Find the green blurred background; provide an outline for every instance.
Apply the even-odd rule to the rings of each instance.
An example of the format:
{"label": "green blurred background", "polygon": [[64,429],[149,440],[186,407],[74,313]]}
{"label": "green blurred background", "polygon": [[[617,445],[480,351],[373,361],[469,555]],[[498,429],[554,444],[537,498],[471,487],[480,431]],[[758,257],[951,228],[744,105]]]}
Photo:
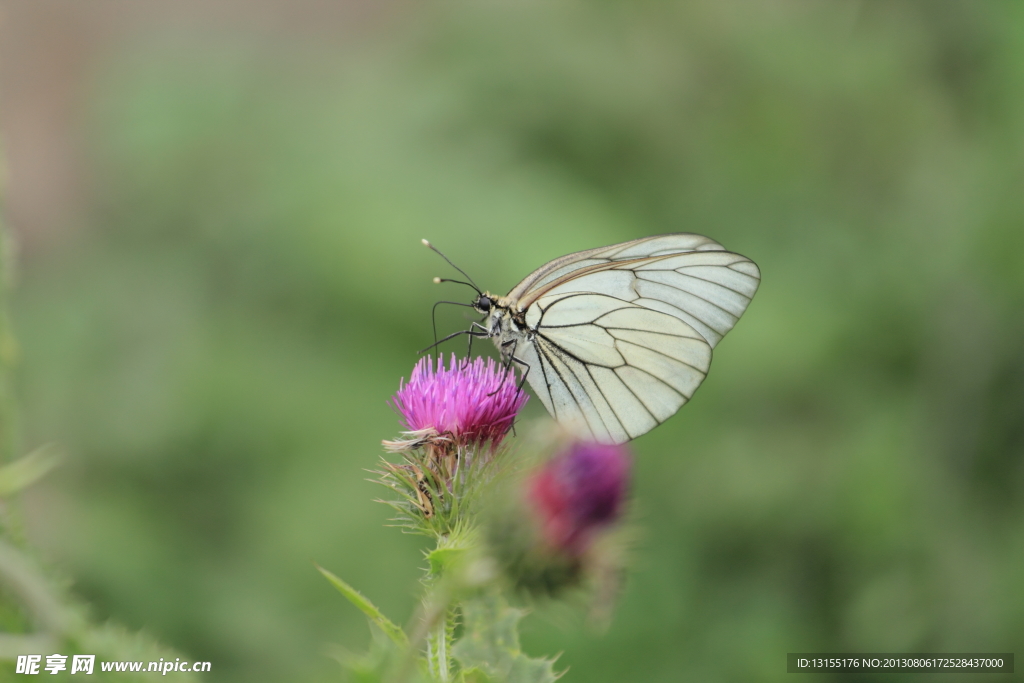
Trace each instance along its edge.
{"label": "green blurred background", "polygon": [[[23,246],[12,307],[23,358],[17,376],[25,447],[56,441],[67,454],[65,465],[26,495],[31,541],[102,619],[113,619],[213,665],[210,681],[335,681],[341,672],[326,653],[337,644],[358,651],[370,640],[366,622],[311,567],[314,559],[360,588],[397,621],[412,614],[423,541],[383,527],[388,515],[366,473],[399,426],[386,401],[430,339],[430,305],[439,298],[468,299],[468,288],[431,286],[430,277],[452,272],[418,241],[427,236],[485,287],[503,294],[538,264],[572,251],[674,230],[704,233],[761,265],[763,286],[742,321],[720,347],[707,383],[676,418],[636,442],[635,515],[644,533],[611,629],[594,634],[572,610],[542,610],[526,621],[525,648],[535,655],[561,652],[567,682],[785,681],[786,652],[1013,652],[1024,640],[1024,7],[1014,2],[664,2],[322,3],[226,3],[218,14],[196,3],[9,3],[2,58],[9,82],[3,100],[9,163],[8,222]],[[57,125],[74,160],[62,165],[66,199],[31,178],[58,181],[37,158],[53,140],[22,125],[28,97],[67,101]],[[67,70],[31,60],[47,49],[72,51]],[[445,331],[467,325],[461,309],[440,317]],[[13,37],[26,26],[52,43]],[[536,400],[527,415],[548,419]]]}

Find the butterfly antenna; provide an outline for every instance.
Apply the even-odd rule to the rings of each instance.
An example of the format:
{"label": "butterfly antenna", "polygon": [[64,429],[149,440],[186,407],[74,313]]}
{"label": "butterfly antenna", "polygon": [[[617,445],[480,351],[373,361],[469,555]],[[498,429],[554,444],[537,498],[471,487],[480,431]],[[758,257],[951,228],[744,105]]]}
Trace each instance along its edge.
{"label": "butterfly antenna", "polygon": [[473,282],[471,277],[467,273],[457,266],[446,256],[426,239],[422,239],[422,243],[429,248],[438,254],[450,265],[467,278],[468,282],[457,281],[438,278],[434,278],[434,283],[447,282],[455,282],[461,284],[465,284],[472,287],[478,294],[482,294],[482,290]]}
{"label": "butterfly antenna", "polygon": [[[434,344],[432,348],[436,348],[437,344],[439,343],[437,338],[436,315],[436,309],[439,305],[446,304],[468,307],[472,308],[472,304],[467,304],[459,302],[443,301],[437,301],[432,308],[432,326],[434,338]],[[439,356],[439,352],[435,352],[435,358]]]}
{"label": "butterfly antenna", "polygon": [[434,283],[437,284],[448,282],[466,285],[471,287],[476,290],[479,295],[483,293],[474,285],[468,282],[445,278],[436,277],[432,279]]}

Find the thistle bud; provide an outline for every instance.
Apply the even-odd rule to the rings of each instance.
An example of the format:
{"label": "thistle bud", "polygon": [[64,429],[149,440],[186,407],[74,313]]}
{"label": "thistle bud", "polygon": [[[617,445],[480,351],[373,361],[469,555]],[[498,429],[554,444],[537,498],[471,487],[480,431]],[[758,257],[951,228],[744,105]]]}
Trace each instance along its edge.
{"label": "thistle bud", "polygon": [[624,446],[587,442],[577,442],[551,460],[529,480],[529,495],[540,522],[545,543],[552,549],[573,556],[579,556],[585,552],[596,532],[618,519],[622,510],[628,487],[630,461]]}
{"label": "thistle bud", "polygon": [[575,441],[570,444],[537,470],[520,481],[518,493],[491,515],[488,537],[492,551],[510,581],[528,593],[554,595],[579,583],[585,575],[600,573],[605,567],[618,565],[622,558],[601,556],[594,542],[621,517],[624,511],[629,481],[630,457],[624,446]]}

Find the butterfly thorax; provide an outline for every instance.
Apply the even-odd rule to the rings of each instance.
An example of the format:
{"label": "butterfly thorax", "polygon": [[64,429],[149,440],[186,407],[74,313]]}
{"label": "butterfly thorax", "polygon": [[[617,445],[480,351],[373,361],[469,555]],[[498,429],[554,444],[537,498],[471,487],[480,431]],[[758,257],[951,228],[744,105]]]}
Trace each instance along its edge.
{"label": "butterfly thorax", "polygon": [[501,352],[503,359],[507,360],[507,356],[512,353],[514,346],[530,340],[530,336],[525,320],[525,312],[517,308],[514,301],[508,297],[495,297],[488,292],[484,292],[476,297],[472,306],[479,312],[487,316],[484,326],[489,336]]}

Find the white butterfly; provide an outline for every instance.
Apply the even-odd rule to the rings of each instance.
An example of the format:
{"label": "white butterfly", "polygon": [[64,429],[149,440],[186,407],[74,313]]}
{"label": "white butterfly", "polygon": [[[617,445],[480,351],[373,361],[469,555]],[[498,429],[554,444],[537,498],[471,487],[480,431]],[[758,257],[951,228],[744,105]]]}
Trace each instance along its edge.
{"label": "white butterfly", "polygon": [[479,290],[471,306],[487,318],[463,333],[492,339],[506,362],[522,365],[526,379],[548,411],[556,420],[604,443],[622,443],[646,433],[673,415],[693,394],[708,373],[713,348],[741,317],[761,282],[759,269],[749,258],[730,252],[709,238],[695,234],[681,233],[649,237],[566,255],[541,266],[502,298]]}

